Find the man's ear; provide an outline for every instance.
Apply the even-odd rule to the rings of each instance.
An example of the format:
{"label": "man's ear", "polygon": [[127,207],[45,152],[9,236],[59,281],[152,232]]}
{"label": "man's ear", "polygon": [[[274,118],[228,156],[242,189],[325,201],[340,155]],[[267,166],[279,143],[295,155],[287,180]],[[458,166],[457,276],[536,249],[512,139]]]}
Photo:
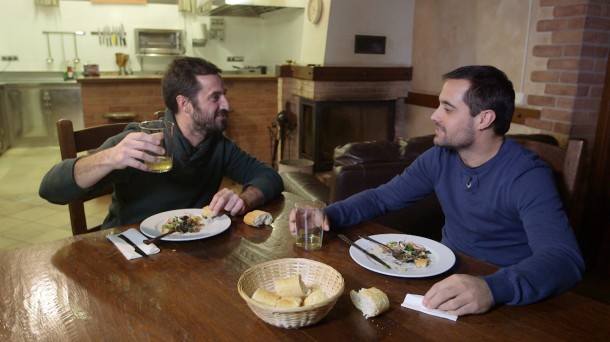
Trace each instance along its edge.
{"label": "man's ear", "polygon": [[177,103],[179,112],[188,112],[192,109],[192,105],[190,100],[186,97],[182,95],[178,95],[176,98]]}
{"label": "man's ear", "polygon": [[492,127],[496,117],[495,111],[491,110],[485,110],[481,112],[480,111],[479,119],[479,123],[478,121],[479,126],[478,128],[479,130],[483,130]]}

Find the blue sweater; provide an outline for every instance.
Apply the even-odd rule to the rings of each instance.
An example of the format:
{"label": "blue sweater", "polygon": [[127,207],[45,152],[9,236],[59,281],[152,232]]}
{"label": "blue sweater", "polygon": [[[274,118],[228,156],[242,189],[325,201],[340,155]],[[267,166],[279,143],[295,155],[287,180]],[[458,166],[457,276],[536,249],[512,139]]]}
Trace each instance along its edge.
{"label": "blue sweater", "polygon": [[502,267],[495,273],[484,278],[491,290],[495,304],[521,305],[535,302],[564,291],[575,285],[581,279],[584,263],[555,185],[552,172],[546,163],[524,147],[507,138],[497,155],[480,167],[472,168],[465,166],[456,152],[445,148],[434,147],[424,153],[401,174],[378,188],[364,191],[345,200],[330,205],[325,211],[332,225],[349,226],[412,204],[434,190],[446,217],[443,232],[442,243],[454,250]]}

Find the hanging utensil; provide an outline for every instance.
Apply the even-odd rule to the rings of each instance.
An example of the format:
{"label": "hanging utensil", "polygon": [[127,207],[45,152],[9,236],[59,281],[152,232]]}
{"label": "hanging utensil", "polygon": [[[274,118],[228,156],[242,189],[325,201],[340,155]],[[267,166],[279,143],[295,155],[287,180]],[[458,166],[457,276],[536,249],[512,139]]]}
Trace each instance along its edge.
{"label": "hanging utensil", "polygon": [[49,33],[46,33],[46,37],[48,50],[48,56],[46,60],[47,63],[49,64],[53,63],[53,60],[51,52],[50,40]]}
{"label": "hanging utensil", "polygon": [[73,34],[73,41],[74,45],[75,57],[73,61],[76,67],[76,64],[80,63],[80,58],[78,57],[77,44],[76,37],[77,33]]}
{"label": "hanging utensil", "polygon": [[111,39],[111,44],[112,46],[116,46],[117,44],[117,38],[116,27],[113,26],[112,28]]}
{"label": "hanging utensil", "polygon": [[122,23],[120,27],[121,33],[121,41],[123,46],[127,46],[126,39],[126,33],[123,25]]}

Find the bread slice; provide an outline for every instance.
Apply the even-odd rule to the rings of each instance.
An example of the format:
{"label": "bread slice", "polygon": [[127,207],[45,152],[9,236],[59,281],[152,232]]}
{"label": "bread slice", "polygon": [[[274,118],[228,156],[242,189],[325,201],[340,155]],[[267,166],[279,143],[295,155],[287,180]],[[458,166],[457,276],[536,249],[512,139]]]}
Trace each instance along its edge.
{"label": "bread slice", "polygon": [[206,220],[210,220],[214,218],[216,216],[212,214],[212,211],[209,206],[204,206],[201,211],[201,216]]}
{"label": "bread slice", "polygon": [[303,283],[299,274],[297,274],[290,277],[274,279],[275,293],[281,297],[303,297],[307,294],[308,290],[307,286]]}
{"label": "bread slice", "polygon": [[278,308],[296,308],[301,306],[302,302],[302,298],[298,297],[280,297],[276,304],[277,309]]}
{"label": "bread slice", "polygon": [[274,293],[263,288],[258,288],[254,293],[252,296],[252,299],[260,303],[270,306],[275,307],[280,297],[278,296]]}
{"label": "bread slice", "polygon": [[244,218],[244,223],[245,223],[251,226],[258,227],[262,225],[268,225],[272,223],[273,219],[270,213],[260,210],[253,210],[245,215]]}
{"label": "bread slice", "polygon": [[374,317],[380,314],[389,309],[389,300],[386,294],[380,290],[374,287],[368,289],[364,288],[357,292],[353,290],[350,293],[350,297],[353,303],[363,314],[366,319],[370,317]]}
{"label": "bread slice", "polygon": [[303,304],[306,306],[308,305],[312,305],[323,302],[329,298],[326,295],[320,288],[313,290],[305,299]]}

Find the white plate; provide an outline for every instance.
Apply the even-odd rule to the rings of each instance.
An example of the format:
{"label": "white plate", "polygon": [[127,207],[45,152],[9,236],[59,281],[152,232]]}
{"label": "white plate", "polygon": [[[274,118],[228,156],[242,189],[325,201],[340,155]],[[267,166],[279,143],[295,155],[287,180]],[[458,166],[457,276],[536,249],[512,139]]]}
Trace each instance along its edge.
{"label": "white plate", "polygon": [[[205,226],[197,233],[175,233],[164,237],[160,240],[169,241],[187,241],[208,238],[220,234],[230,227],[231,221],[227,215],[222,215],[211,220],[205,223]],[[154,215],[144,220],[140,226],[140,231],[144,234],[150,237],[155,237],[161,235],[161,226],[166,223],[167,219],[174,216],[193,215],[201,215],[201,209],[180,209],[165,212]]]}
{"label": "white plate", "polygon": [[444,272],[451,268],[454,264],[456,259],[454,253],[447,247],[436,241],[422,237],[412,235],[398,234],[380,234],[378,235],[371,235],[370,237],[384,244],[394,241],[411,241],[415,243],[423,245],[431,253],[429,254],[430,262],[428,267],[416,268],[414,264],[401,262],[395,259],[388,253],[383,253],[380,246],[372,242],[365,239],[359,239],[355,243],[369,252],[379,257],[392,268],[388,269],[370,258],[354,247],[350,247],[349,252],[353,260],[361,266],[367,269],[381,274],[399,277],[412,278],[430,277]]}

